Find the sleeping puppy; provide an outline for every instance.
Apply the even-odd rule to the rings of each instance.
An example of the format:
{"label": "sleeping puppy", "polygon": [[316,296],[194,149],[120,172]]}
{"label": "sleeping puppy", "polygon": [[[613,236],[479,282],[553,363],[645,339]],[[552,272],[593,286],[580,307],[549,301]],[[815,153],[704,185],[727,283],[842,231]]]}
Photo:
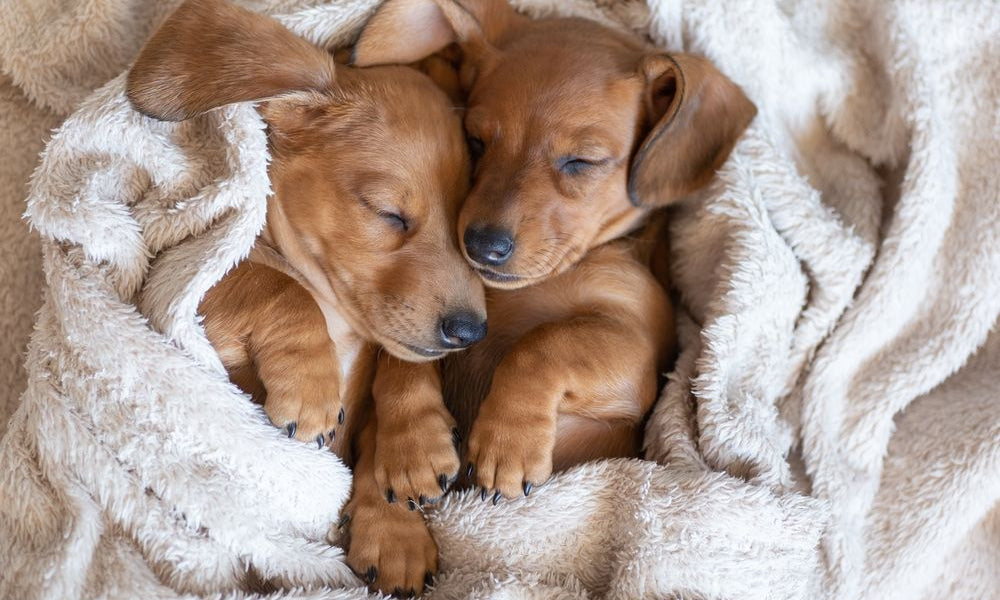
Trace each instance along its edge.
{"label": "sleeping puppy", "polygon": [[[453,436],[454,421],[443,404],[438,363],[428,361],[473,344],[486,334],[483,286],[460,254],[455,233],[459,206],[468,191],[470,164],[459,118],[448,99],[427,76],[405,66],[357,69],[335,65],[331,55],[297,37],[274,20],[219,0],[190,0],[182,5],[148,42],[128,76],[127,94],[135,109],[158,120],[182,120],[233,102],[260,101],[258,110],[265,121],[272,161],[268,170],[274,196],[268,200],[266,224],[250,256],[207,293],[201,305],[206,332],[236,384],[262,402],[270,419],[291,437],[331,447],[354,468],[354,489],[344,517],[350,516],[349,564],[374,588],[404,594],[419,591],[436,568],[437,550],[415,503],[439,497],[458,474],[459,462]],[[397,484],[401,502],[386,503],[385,490]]]}
{"label": "sleeping puppy", "polygon": [[476,165],[473,188],[458,216],[463,254],[489,287],[490,333],[482,344],[455,360],[462,380],[474,382],[456,389],[455,415],[468,431],[468,473],[492,500],[526,494],[549,477],[552,470],[595,458],[638,455],[643,418],[657,396],[657,373],[671,356],[674,340],[670,303],[645,264],[651,249],[635,239],[655,240],[655,231],[641,231],[652,208],[665,207],[707,184],[757,111],[740,89],[703,58],[654,50],[630,36],[584,19],[555,18],[532,20],[519,15],[503,0],[388,0],[373,17],[354,48],[355,66],[412,62],[456,42],[463,53],[458,76],[468,98],[464,124]]}

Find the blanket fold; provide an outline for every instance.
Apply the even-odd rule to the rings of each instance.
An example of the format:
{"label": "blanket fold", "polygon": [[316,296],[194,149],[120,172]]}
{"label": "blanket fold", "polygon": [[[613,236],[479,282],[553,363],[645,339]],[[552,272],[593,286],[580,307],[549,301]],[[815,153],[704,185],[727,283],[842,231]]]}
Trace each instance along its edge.
{"label": "blanket fold", "polygon": [[[758,105],[759,115],[710,186],[672,211],[670,233],[681,352],[646,428],[645,459],[598,461],[558,474],[529,498],[493,505],[456,491],[428,515],[443,567],[429,598],[454,598],[984,598],[1000,590],[1000,391],[1000,180],[1000,14],[988,3],[941,4],[930,0],[791,2],[517,0],[515,7],[533,16],[578,14],[648,38],[661,49],[704,53]],[[195,314],[203,293],[248,252],[263,224],[269,187],[264,123],[250,105],[230,106],[182,123],[160,123],[133,112],[124,96],[124,71],[145,39],[178,1],[90,0],[67,9],[60,0],[21,3],[0,1],[0,69],[33,103],[68,116],[45,149],[28,198],[27,218],[41,237],[46,289],[27,357],[28,387],[0,445],[0,598],[373,598],[344,564],[335,523],[350,490],[350,473],[332,453],[287,439],[230,383]],[[329,49],[351,41],[376,1],[254,0],[243,4],[274,15],[296,32]]]}

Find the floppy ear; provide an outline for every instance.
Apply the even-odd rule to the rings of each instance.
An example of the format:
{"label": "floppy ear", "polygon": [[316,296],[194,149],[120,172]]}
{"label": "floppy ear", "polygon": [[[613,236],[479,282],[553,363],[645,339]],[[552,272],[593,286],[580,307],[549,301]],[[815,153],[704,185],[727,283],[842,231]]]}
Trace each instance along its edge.
{"label": "floppy ear", "polygon": [[506,0],[387,0],[376,12],[365,26],[354,48],[352,64],[360,67],[384,64],[407,64],[423,59],[456,41],[460,44],[467,57],[474,57],[478,54],[489,51],[490,46],[498,40],[519,17]]}
{"label": "floppy ear", "polygon": [[411,65],[415,68],[429,77],[448,97],[454,106],[459,107],[464,106],[466,100],[460,80],[460,68],[461,52],[456,44],[451,44],[443,49]]}
{"label": "floppy ear", "polygon": [[636,206],[651,208],[666,206],[705,185],[728,156],[736,141],[756,114],[756,108],[737,85],[722,74],[706,59],[685,55],[652,54],[644,57],[640,63],[639,74],[645,81],[644,101],[646,113],[655,124],[635,153],[631,163],[628,187],[630,200]]}
{"label": "floppy ear", "polygon": [[335,79],[335,63],[328,53],[295,35],[272,18],[235,6],[227,0],[187,0],[168,18],[144,47],[127,77],[127,95],[136,110],[154,118],[173,121],[186,119],[230,103],[264,99],[295,91],[328,89]]}

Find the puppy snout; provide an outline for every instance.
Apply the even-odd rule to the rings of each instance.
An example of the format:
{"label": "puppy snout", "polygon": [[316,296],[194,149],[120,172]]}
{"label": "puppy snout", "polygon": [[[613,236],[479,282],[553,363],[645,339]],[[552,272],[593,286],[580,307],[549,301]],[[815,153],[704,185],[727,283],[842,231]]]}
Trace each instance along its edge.
{"label": "puppy snout", "polygon": [[470,259],[483,266],[502,266],[508,261],[514,252],[515,246],[513,235],[505,229],[488,226],[470,227],[465,230],[463,238],[466,251]]}
{"label": "puppy snout", "polygon": [[442,317],[440,326],[442,342],[445,347],[452,349],[465,348],[483,339],[487,332],[487,323],[485,319],[471,312],[461,311]]}

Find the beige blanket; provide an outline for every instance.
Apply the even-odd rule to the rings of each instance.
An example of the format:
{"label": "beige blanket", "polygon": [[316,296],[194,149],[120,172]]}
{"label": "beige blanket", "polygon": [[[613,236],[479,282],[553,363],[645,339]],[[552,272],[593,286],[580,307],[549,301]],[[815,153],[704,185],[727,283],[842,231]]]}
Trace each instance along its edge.
{"label": "beige blanket", "polygon": [[[647,460],[600,461],[562,473],[527,499],[494,505],[455,493],[429,517],[441,550],[442,568],[431,598],[988,598],[1000,591],[1000,312],[1000,17],[993,2],[826,0],[703,1],[521,0],[515,5],[531,14],[581,14],[643,35],[662,48],[703,52],[746,89],[760,114],[708,190],[676,209],[672,222],[674,279],[680,298],[682,352],[646,431]],[[268,187],[264,126],[250,105],[232,106],[182,124],[158,123],[134,113],[124,99],[122,74],[148,34],[177,2],[130,0],[3,0],[0,4],[0,140],[6,152],[0,175],[5,256],[0,331],[14,331],[2,358],[14,366],[39,277],[20,212],[24,180],[46,129],[70,114],[45,150],[28,195],[28,220],[40,235],[47,286],[27,356],[27,387],[0,443],[0,598],[258,598],[241,577],[248,565],[282,585],[270,598],[368,598],[327,536],[349,491],[350,474],[332,454],[283,438],[226,378],[194,312],[201,295],[247,252],[263,220]],[[258,0],[244,4],[276,15],[292,29],[328,48],[350,41],[376,1]],[[8,390],[24,381],[13,369]]]}

